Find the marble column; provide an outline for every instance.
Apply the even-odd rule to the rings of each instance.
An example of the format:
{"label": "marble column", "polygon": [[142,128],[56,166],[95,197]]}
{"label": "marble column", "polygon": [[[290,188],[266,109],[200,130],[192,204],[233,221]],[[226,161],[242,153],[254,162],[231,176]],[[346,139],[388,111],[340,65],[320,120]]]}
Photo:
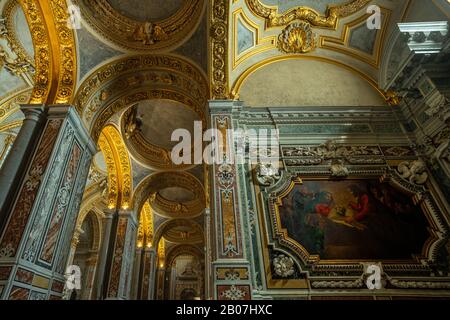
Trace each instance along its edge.
{"label": "marble column", "polygon": [[156,274],[157,279],[156,286],[156,293],[155,291],[156,300],[163,300],[164,298],[164,289],[165,277],[166,269],[163,267],[158,267]]}
{"label": "marble column", "polygon": [[106,289],[104,293],[104,298],[111,300],[117,299],[124,300],[130,299],[131,295],[131,288],[132,274],[136,241],[137,226],[136,213],[126,210],[119,210],[117,221],[113,221],[111,231],[111,244],[108,250],[108,257],[106,265],[105,281],[104,284]]}
{"label": "marble column", "polygon": [[[211,213],[211,229],[213,236],[210,246],[214,248],[212,256],[212,271],[204,271],[211,275],[214,289],[214,299],[226,299],[231,291],[239,291],[242,300],[251,299],[251,284],[248,277],[250,265],[244,248],[243,235],[243,220],[240,200],[238,168],[244,164],[236,164],[237,153],[235,149],[236,139],[234,124],[242,110],[242,103],[238,101],[222,100],[216,100],[209,103],[211,126],[216,132],[215,146],[216,154],[220,155],[212,166]],[[226,276],[228,274],[236,275],[232,279]]]}
{"label": "marble column", "polygon": [[155,249],[149,247],[142,249],[141,254],[140,264],[139,271],[139,283],[137,287],[138,291],[137,295],[139,300],[153,300],[152,292],[153,292],[152,288],[155,284],[154,279],[154,271],[156,267],[155,259],[156,255]]}
{"label": "marble column", "polygon": [[[92,157],[96,150],[95,146],[74,108],[70,106],[59,105],[46,107],[38,106],[23,106],[22,108],[28,119],[23,127],[5,165],[1,179],[2,190],[8,194],[8,199],[2,202],[2,217],[4,225],[0,238],[0,294],[2,299],[58,299],[62,298],[65,281],[64,275],[76,221]],[[7,177],[16,183],[23,182],[13,186],[4,181]],[[12,178],[7,171],[11,170],[16,173]],[[17,167],[10,163],[16,159]]]}
{"label": "marble column", "polygon": [[86,263],[86,267],[84,277],[84,288],[82,288],[82,292],[83,292],[81,299],[84,300],[88,300],[92,299],[93,291],[95,285],[94,282],[94,278],[98,262],[98,252],[96,251],[92,251],[89,258],[87,259]]}
{"label": "marble column", "polygon": [[44,105],[21,105],[21,109],[25,117],[20,131],[14,142],[14,143],[6,158],[0,171],[0,197],[0,234],[2,234],[6,225],[7,219],[13,203],[13,199],[24,177],[25,170],[31,159],[31,155],[39,138],[42,133],[43,126],[45,125],[46,113]]}
{"label": "marble column", "polygon": [[135,251],[134,257],[133,272],[132,277],[131,298],[133,300],[140,300],[140,286],[143,280],[142,281],[141,267],[144,253],[144,249],[143,247],[138,245],[138,246]]}
{"label": "marble column", "polygon": [[204,277],[205,281],[204,282],[204,295],[205,299],[209,300],[213,299],[213,292],[212,287],[213,283],[212,278],[212,250],[213,244],[212,246],[211,221],[211,217],[210,210],[208,207],[205,211],[205,215],[204,220],[205,218],[204,226],[206,243],[204,248],[205,252],[205,266],[204,271],[205,269]]}
{"label": "marble column", "polygon": [[104,290],[106,290],[104,287],[105,272],[108,252],[110,246],[113,218],[117,215],[117,211],[114,209],[107,209],[104,213],[103,222],[102,224],[103,226],[100,249],[99,252],[99,257],[95,280],[96,285],[95,286],[96,290],[94,298],[98,300],[102,298]]}

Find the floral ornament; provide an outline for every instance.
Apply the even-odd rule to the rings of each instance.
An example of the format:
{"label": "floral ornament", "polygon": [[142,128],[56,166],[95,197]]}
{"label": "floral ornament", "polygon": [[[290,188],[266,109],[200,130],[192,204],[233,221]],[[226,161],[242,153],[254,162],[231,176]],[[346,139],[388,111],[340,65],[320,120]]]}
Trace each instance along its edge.
{"label": "floral ornament", "polygon": [[281,277],[286,278],[293,275],[295,272],[293,259],[282,254],[278,254],[273,260],[273,264],[274,270],[277,275]]}
{"label": "floral ornament", "polygon": [[232,285],[229,290],[222,292],[222,296],[227,299],[230,300],[242,300],[245,296],[245,292],[236,287],[237,286]]}

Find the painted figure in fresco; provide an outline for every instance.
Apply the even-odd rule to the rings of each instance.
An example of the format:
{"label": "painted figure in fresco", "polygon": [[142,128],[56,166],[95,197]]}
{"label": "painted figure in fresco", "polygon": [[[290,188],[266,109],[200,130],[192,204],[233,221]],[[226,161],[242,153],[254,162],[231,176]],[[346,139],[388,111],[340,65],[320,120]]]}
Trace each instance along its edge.
{"label": "painted figure in fresco", "polygon": [[325,191],[323,191],[318,193],[316,200],[314,201],[315,205],[314,208],[315,213],[316,213],[325,217],[328,217],[333,208],[335,204],[332,193]]}
{"label": "painted figure in fresco", "polygon": [[349,207],[353,210],[354,214],[353,216],[348,216],[350,217],[346,218],[346,222],[350,223],[356,220],[357,221],[359,222],[365,219],[365,218],[369,213],[369,197],[367,193],[362,191],[359,187],[355,185],[350,185],[349,190],[353,196],[357,198],[357,203],[352,203],[354,202],[349,203]]}
{"label": "painted figure in fresco", "polygon": [[286,229],[290,237],[303,247],[310,254],[318,255],[323,259],[411,259],[412,255],[420,254],[424,245],[429,236],[426,218],[420,208],[414,204],[409,196],[402,193],[388,184],[383,184],[376,180],[364,181],[360,179],[350,181],[307,181],[295,187],[279,209],[282,226]]}

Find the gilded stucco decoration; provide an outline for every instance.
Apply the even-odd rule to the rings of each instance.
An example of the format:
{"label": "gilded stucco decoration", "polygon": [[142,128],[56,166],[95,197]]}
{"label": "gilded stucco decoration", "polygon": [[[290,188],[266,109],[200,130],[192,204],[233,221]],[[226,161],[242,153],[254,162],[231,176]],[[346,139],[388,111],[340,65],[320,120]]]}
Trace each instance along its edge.
{"label": "gilded stucco decoration", "polygon": [[340,5],[335,5],[329,6],[325,15],[322,15],[315,10],[307,7],[298,7],[292,8],[286,12],[281,14],[278,11],[278,7],[274,6],[274,7],[264,5],[260,0],[246,0],[246,3],[249,8],[255,15],[265,19],[266,23],[266,28],[285,26],[296,20],[301,20],[310,23],[312,26],[331,29],[336,29],[339,19],[345,17],[349,16],[357,12],[367,5],[372,0],[352,0]]}
{"label": "gilded stucco decoration", "polygon": [[20,104],[26,104],[30,98],[32,90],[31,88],[26,88],[28,89],[23,89],[7,97],[0,102],[0,123],[4,123],[6,119],[12,115],[20,110]]}
{"label": "gilded stucco decoration", "polygon": [[[133,106],[126,111],[122,116],[121,125],[122,130],[125,137],[125,142],[131,154],[142,163],[152,168],[159,169],[178,169],[176,170],[186,169],[193,166],[190,164],[183,164],[175,165],[172,160],[170,148],[160,146],[155,143],[151,143],[146,136],[140,129],[140,124],[142,120],[136,114],[137,110],[137,106]],[[173,96],[171,100],[170,97],[166,99],[179,102],[183,101],[183,99],[175,100],[178,98],[183,98],[180,96]],[[206,124],[203,120],[203,129],[205,129]],[[191,154],[194,154],[193,146]],[[191,109],[184,104],[183,104],[186,108]],[[155,99],[152,97],[147,97],[150,99]],[[142,94],[140,97],[143,98]]]}
{"label": "gilded stucco decoration", "polygon": [[[153,209],[160,215],[170,218],[190,218],[198,216],[202,213],[205,207],[205,195],[203,187],[200,181],[192,175],[186,172],[160,172],[152,175],[143,180],[136,188],[133,198],[133,204],[134,208],[140,209],[148,198]],[[159,193],[161,189],[177,187],[187,190],[193,193],[192,199],[186,201],[180,202],[169,199],[167,199]]]}
{"label": "gilded stucco decoration", "polygon": [[228,54],[229,50],[228,27],[229,3],[225,0],[213,0],[210,10],[210,21],[211,25],[210,32],[210,68],[211,90],[211,98],[217,100],[229,98],[228,69]]}
{"label": "gilded stucco decoration", "polygon": [[139,248],[146,247],[148,248],[152,246],[153,236],[153,214],[152,209],[149,202],[147,200],[143,206],[140,213],[138,233],[137,246]]}
{"label": "gilded stucco decoration", "polygon": [[159,266],[162,267],[164,267],[165,263],[165,242],[164,238],[161,238],[158,244],[158,246],[157,250]]}
{"label": "gilded stucco decoration", "polygon": [[113,115],[140,101],[158,99],[166,99],[180,102],[198,114],[201,120],[205,120],[205,109],[208,98],[208,85],[205,75],[196,65],[180,57],[169,55],[137,55],[118,59],[103,66],[96,70],[81,84],[74,102],[77,110],[82,116],[84,122],[91,132],[92,138],[97,139],[103,127]]}
{"label": "gilded stucco decoration", "polygon": [[313,32],[309,23],[303,21],[299,21],[301,22],[291,24],[284,29],[278,38],[277,46],[280,51],[286,53],[306,53],[314,50],[316,46],[316,42],[315,35]]}
{"label": "gilded stucco decoration", "polygon": [[71,103],[72,101],[75,89],[77,76],[77,61],[74,30],[71,30],[68,26],[69,14],[67,1],[63,0],[37,1],[35,0],[19,0],[25,13],[32,37],[35,55],[35,68],[34,87],[30,103],[35,104],[45,103],[48,104],[58,104]]}
{"label": "gilded stucco decoration", "polygon": [[207,1],[201,0],[184,1],[182,6],[171,16],[159,21],[138,21],[118,12],[107,0],[77,0],[76,3],[81,7],[81,12],[87,23],[103,37],[114,44],[124,49],[131,51],[144,51],[148,50],[157,51],[169,51],[174,49],[188,39],[199,23],[203,14]]}
{"label": "gilded stucco decoration", "polygon": [[132,191],[132,183],[131,164],[126,147],[118,130],[113,125],[109,125],[103,129],[98,141],[99,146],[104,155],[108,173],[108,208],[117,208],[128,209],[130,206],[130,202]]}
{"label": "gilded stucco decoration", "polygon": [[202,226],[196,222],[192,220],[186,219],[172,219],[167,221],[160,225],[155,233],[154,238],[154,243],[161,243],[163,238],[164,239],[172,243],[183,244],[198,244],[203,243],[204,239],[203,230]]}
{"label": "gilded stucco decoration", "polygon": [[22,78],[27,83],[28,87],[33,85],[34,62],[27,52],[18,37],[16,31],[15,21],[14,17],[19,7],[17,0],[10,0],[5,6],[0,17],[0,39],[6,39],[6,45],[4,46],[0,43],[0,72],[3,67],[11,74]]}

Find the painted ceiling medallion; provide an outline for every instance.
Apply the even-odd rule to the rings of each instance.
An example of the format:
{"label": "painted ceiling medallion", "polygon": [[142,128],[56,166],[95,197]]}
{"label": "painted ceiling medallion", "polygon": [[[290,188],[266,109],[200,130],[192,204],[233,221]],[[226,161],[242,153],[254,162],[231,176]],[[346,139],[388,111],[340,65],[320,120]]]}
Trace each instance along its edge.
{"label": "painted ceiling medallion", "polygon": [[[206,0],[201,0],[183,1],[176,9],[174,13],[168,17],[159,17],[153,16],[149,17],[145,15],[146,11],[150,12],[155,4],[138,2],[136,6],[144,8],[138,18],[132,12],[116,9],[120,2],[108,0],[76,0],[77,4],[80,5],[83,16],[88,23],[92,27],[105,39],[124,49],[132,51],[145,51],[149,50],[158,51],[165,51],[174,49],[186,41],[196,29],[200,21],[204,11]],[[160,5],[168,5],[163,3]]]}
{"label": "painted ceiling medallion", "polygon": [[316,39],[315,35],[312,31],[310,24],[306,22],[302,21],[300,22],[291,24],[285,28],[279,36],[277,45],[279,50],[285,53],[306,53],[311,51],[315,49],[316,45]]}

